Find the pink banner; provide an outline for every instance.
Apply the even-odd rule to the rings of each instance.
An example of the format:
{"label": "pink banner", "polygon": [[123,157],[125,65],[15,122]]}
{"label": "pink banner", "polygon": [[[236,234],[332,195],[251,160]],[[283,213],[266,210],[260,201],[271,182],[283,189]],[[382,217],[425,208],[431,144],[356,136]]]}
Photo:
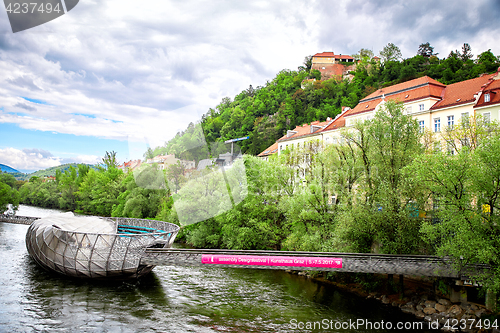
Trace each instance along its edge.
{"label": "pink banner", "polygon": [[342,258],[316,257],[271,256],[232,255],[216,255],[202,254],[202,264],[227,265],[245,265],[268,266],[284,266],[307,267],[334,268],[342,268]]}

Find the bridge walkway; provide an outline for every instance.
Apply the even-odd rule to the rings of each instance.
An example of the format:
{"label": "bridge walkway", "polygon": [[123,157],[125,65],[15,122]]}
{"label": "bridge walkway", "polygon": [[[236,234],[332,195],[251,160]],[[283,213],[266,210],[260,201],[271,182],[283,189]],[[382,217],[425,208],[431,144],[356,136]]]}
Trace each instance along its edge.
{"label": "bridge walkway", "polygon": [[[341,272],[386,274],[453,278],[465,280],[479,271],[487,271],[489,267],[485,265],[468,265],[458,271],[453,268],[453,263],[451,259],[434,256],[374,254],[368,253],[337,253],[315,252],[277,251],[242,250],[201,249],[147,248],[142,256],[140,263],[144,265],[208,266],[263,269],[333,271]],[[12,216],[0,215],[0,222],[4,222],[29,225],[38,218],[34,217]]]}
{"label": "bridge walkway", "polygon": [[151,265],[202,266],[291,270],[307,270],[386,274],[437,277],[445,277],[457,279],[468,279],[470,272],[487,269],[487,265],[479,265],[469,266],[457,272],[453,267],[451,259],[434,256],[410,255],[396,255],[360,253],[344,253],[276,251],[242,250],[198,249],[147,248],[142,258],[140,264]]}

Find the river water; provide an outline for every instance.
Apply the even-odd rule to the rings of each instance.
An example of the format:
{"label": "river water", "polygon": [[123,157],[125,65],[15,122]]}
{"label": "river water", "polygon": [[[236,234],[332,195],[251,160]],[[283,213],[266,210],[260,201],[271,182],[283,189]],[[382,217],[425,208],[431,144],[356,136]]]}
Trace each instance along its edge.
{"label": "river water", "polygon": [[[406,325],[419,325],[414,317],[403,314],[397,309],[383,305],[374,300],[368,300],[337,290],[333,286],[282,271],[232,268],[159,266],[154,269],[153,273],[139,280],[107,283],[71,279],[44,271],[28,256],[24,239],[28,226],[0,222],[0,332],[333,332],[411,332],[417,329],[397,330],[398,321]],[[18,215],[43,217],[58,212],[21,205]],[[393,330],[387,330],[389,321]],[[422,333],[433,330],[417,330]]]}

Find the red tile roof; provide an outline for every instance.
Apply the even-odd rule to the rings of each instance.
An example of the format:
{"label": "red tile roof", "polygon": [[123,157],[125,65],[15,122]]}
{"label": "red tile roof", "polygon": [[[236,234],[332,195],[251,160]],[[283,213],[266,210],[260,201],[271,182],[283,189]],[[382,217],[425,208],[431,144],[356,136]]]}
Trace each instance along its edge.
{"label": "red tile roof", "polygon": [[318,53],[312,56],[315,57],[334,57],[334,53],[332,52],[321,52],[323,53]]}
{"label": "red tile roof", "polygon": [[427,76],[419,78],[384,88],[378,90],[361,100],[352,111],[350,111],[348,115],[352,115],[366,112],[374,110],[378,104],[384,100],[392,100],[400,102],[407,102],[432,97],[437,99],[441,99],[443,92],[446,88],[446,86]]}
{"label": "red tile roof", "polygon": [[416,89],[418,86],[431,85],[435,86],[435,88],[439,89],[445,88],[445,85],[427,76],[425,76],[412,80],[408,81],[398,84],[383,88],[379,89],[371,94],[364,98],[363,97],[363,101],[369,99],[375,98],[379,96],[385,95],[386,96],[403,91],[407,90]]}
{"label": "red tile roof", "polygon": [[263,157],[271,155],[277,152],[278,148],[278,142],[276,142],[273,144],[265,150],[256,156],[260,157]]}
{"label": "red tile roof", "polygon": [[[312,134],[318,133],[319,132],[329,124],[333,120],[329,120],[324,122],[315,121],[310,123],[310,126],[309,124],[305,124],[301,126],[298,126],[292,131],[297,132],[289,136],[285,135],[277,141],[285,141],[290,139],[294,139],[299,137],[306,136]],[[312,133],[311,130],[311,126],[314,126],[312,130]]]}
{"label": "red tile roof", "polygon": [[[434,98],[438,100],[430,109],[433,110],[476,101],[476,96],[481,90],[483,93],[474,107],[486,106],[500,103],[500,67],[496,73],[492,75],[484,75],[480,77],[456,83],[447,86],[427,76],[426,76],[378,90],[360,101],[354,109],[345,110],[332,121],[322,122],[317,121],[313,122],[309,125],[305,124],[301,126],[295,127],[293,135],[289,136],[285,135],[265,151],[257,156],[264,156],[269,155],[271,150],[277,151],[278,147],[278,142],[318,133],[337,129],[345,126],[345,117],[356,114],[374,110],[378,104],[384,100],[393,100],[401,102],[405,102],[419,100],[425,98]],[[490,102],[484,103],[484,93],[490,93]],[[311,134],[311,125],[318,126],[313,129]]]}
{"label": "red tile roof", "polygon": [[325,132],[338,129],[344,127],[345,125],[345,120],[344,116],[353,110],[349,108],[345,108],[342,113],[335,118],[329,125],[324,128],[321,132]]}
{"label": "red tile roof", "polygon": [[451,84],[446,87],[444,94],[443,99],[432,106],[431,110],[439,109],[467,103],[474,102],[476,98],[475,96],[481,89],[483,85],[487,83],[491,76],[490,75],[487,75],[476,78]]}
{"label": "red tile roof", "polygon": [[321,52],[323,53],[318,53],[313,56],[314,57],[329,57],[337,59],[355,59],[351,56],[347,55],[336,55],[332,52]]}
{"label": "red tile roof", "polygon": [[[492,105],[500,103],[500,67],[496,73],[490,76],[489,81],[485,84],[483,86],[481,90],[483,92],[476,104],[475,107],[480,107]],[[484,102],[485,93],[490,95],[490,102]]]}

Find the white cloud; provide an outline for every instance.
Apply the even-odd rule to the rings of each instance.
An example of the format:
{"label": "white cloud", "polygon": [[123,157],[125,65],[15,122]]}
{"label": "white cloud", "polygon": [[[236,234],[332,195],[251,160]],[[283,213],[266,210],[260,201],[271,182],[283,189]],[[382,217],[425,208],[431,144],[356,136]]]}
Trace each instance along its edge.
{"label": "white cloud", "polygon": [[[498,56],[500,48],[492,37],[500,33],[496,19],[500,11],[499,5],[494,0],[483,0],[472,3],[465,0],[438,2],[427,0],[420,2],[370,0],[314,1],[287,1],[283,0],[241,2],[220,0],[202,1],[152,1],[146,2],[109,0],[105,1],[82,1],[69,13],[46,24],[18,33],[0,33],[0,114],[0,123],[16,124],[27,129],[148,143],[152,146],[162,144],[219,103],[224,96],[233,97],[251,84],[255,87],[264,84],[283,69],[296,69],[306,56],[323,51],[352,54],[363,48],[371,48],[376,54],[390,41],[400,47],[404,57],[413,57],[421,43],[430,42],[442,58],[468,41],[477,54],[490,48]],[[10,31],[6,20],[0,22],[0,31]],[[47,102],[43,104],[28,101],[22,97]]]}
{"label": "white cloud", "polygon": [[35,170],[43,169],[60,165],[61,164],[60,159],[56,157],[50,156],[52,154],[45,154],[41,152],[27,150],[23,151],[17,149],[11,148],[7,148],[5,149],[0,149],[0,163],[4,164],[20,171]]}

